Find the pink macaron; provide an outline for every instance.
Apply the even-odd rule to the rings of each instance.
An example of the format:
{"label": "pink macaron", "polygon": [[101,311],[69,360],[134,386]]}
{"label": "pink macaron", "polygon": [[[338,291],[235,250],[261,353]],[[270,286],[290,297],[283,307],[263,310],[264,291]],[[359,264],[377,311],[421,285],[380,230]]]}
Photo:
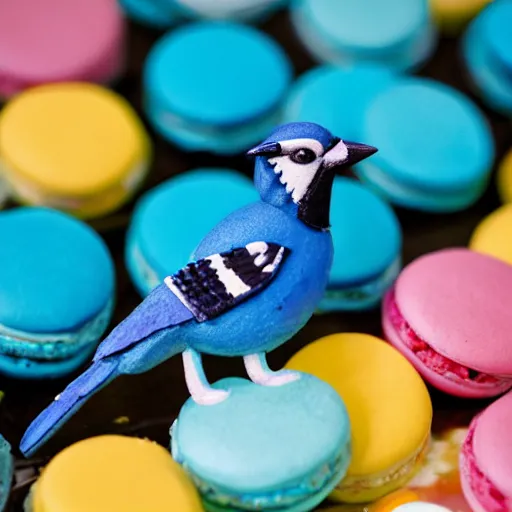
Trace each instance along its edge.
{"label": "pink macaron", "polygon": [[466,499],[474,512],[508,512],[512,510],[512,393],[508,393],[490,406],[473,420],[466,438],[463,444],[460,457],[460,471],[462,488]]}
{"label": "pink macaron", "polygon": [[110,82],[119,75],[123,65],[124,43],[124,21],[116,0],[0,0],[0,98],[6,99],[28,87],[42,83],[66,81],[86,81],[102,83]]}
{"label": "pink macaron", "polygon": [[383,327],[386,338],[407,357],[427,381],[440,390],[459,397],[478,398],[495,396],[512,388],[512,317],[511,310],[512,266],[492,257],[461,248],[433,252],[415,260],[402,271],[393,287],[386,296],[383,306]]}

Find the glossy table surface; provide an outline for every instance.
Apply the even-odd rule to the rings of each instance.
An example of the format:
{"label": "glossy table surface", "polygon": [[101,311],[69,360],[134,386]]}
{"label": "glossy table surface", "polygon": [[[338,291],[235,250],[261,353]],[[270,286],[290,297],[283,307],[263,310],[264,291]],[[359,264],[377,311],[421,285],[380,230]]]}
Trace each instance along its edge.
{"label": "glossy table surface", "polygon": [[[22,510],[22,502],[34,474],[50,457],[65,446],[83,438],[104,433],[120,433],[146,436],[167,446],[169,439],[169,427],[188,395],[184,380],[181,358],[176,357],[150,372],[139,376],[120,378],[89,401],[83,408],[41,452],[35,460],[25,461],[20,457],[16,447],[25,429],[33,418],[59,393],[69,380],[38,382],[21,382],[0,377],[0,389],[6,394],[0,406],[0,431],[12,444],[17,456],[18,480],[11,498],[10,511]],[[398,212],[404,233],[404,258],[405,264],[422,254],[445,247],[467,245],[471,232],[480,220],[499,205],[493,180],[484,196],[472,209],[449,215],[430,215],[404,211]],[[269,362],[274,369],[282,366],[293,353],[316,338],[335,332],[354,331],[380,335],[380,311],[361,313],[341,313],[315,317],[296,337],[270,355]],[[121,211],[107,218],[95,221],[93,225],[105,238],[115,259],[117,270],[117,305],[113,322],[117,324],[137,305],[140,299],[130,281],[124,266],[124,238],[133,205],[133,201]],[[174,175],[199,166],[229,166],[250,175],[252,169],[245,157],[223,158],[200,154],[185,155],[152,133],[155,145],[155,158],[146,189]],[[141,72],[147,52],[162,33],[131,23],[129,27],[128,68],[124,78],[115,86],[141,112]],[[442,39],[434,56],[420,74],[440,80],[471,94],[459,57],[459,45],[456,39]],[[460,400],[432,391],[435,413],[434,428],[438,430],[448,425],[463,425],[486,403]],[[274,36],[291,55],[297,75],[315,65],[295,38],[286,13],[282,12],[266,22],[262,28]],[[206,358],[206,369],[210,382],[231,375],[245,376],[241,359]],[[486,109],[476,100],[483,108],[492,124],[499,159],[512,145],[512,133],[510,121]]]}

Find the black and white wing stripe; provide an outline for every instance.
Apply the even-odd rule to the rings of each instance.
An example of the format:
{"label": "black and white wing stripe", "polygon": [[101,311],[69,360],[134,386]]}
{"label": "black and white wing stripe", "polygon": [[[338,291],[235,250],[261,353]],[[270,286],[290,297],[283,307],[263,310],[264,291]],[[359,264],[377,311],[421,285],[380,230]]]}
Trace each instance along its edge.
{"label": "black and white wing stripe", "polygon": [[235,306],[264,287],[268,285],[279,269],[285,258],[290,253],[289,249],[274,243],[254,242],[242,248],[237,248],[225,253],[216,254],[189,264],[175,274],[166,278],[164,283],[194,315],[197,321],[202,322],[216,317]]}

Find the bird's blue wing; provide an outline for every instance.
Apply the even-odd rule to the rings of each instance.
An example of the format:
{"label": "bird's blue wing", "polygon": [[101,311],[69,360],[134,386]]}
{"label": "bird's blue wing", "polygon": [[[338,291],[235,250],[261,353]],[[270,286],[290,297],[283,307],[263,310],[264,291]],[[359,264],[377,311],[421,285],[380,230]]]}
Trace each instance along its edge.
{"label": "bird's blue wing", "polygon": [[155,288],[150,294],[123,322],[119,324],[99,346],[94,358],[95,362],[113,354],[123,351],[146,338],[157,331],[179,325],[194,319],[199,322],[208,321],[226,312],[267,286],[279,270],[290,250],[275,243],[253,242],[241,248],[210,256],[189,264],[173,275],[166,278],[164,283]]}

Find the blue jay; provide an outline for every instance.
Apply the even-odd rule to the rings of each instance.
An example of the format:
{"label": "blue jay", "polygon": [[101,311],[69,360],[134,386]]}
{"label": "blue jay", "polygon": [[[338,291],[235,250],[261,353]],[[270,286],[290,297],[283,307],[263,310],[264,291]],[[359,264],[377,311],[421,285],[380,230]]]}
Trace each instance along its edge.
{"label": "blue jay", "polygon": [[38,449],[89,397],[120,375],[146,372],[174,355],[182,353],[187,385],[193,400],[202,405],[213,405],[226,399],[230,391],[212,389],[202,369],[201,353],[225,356],[242,356],[251,381],[261,385],[276,386],[295,380],[299,374],[284,370],[274,372],[267,366],[265,354],[287,341],[302,328],[312,315],[325,290],[333,257],[333,248],[329,225],[331,191],[336,169],[351,165],[375,153],[376,149],[370,146],[342,141],[320,126],[310,123],[291,123],[277,128],[264,142],[249,151],[248,155],[255,157],[255,181],[261,200],[234,212],[218,224],[202,241],[193,254],[191,263],[175,274],[166,278],[98,347],[90,367],[66,388],[30,425],[21,442],[21,451],[28,456]]}

